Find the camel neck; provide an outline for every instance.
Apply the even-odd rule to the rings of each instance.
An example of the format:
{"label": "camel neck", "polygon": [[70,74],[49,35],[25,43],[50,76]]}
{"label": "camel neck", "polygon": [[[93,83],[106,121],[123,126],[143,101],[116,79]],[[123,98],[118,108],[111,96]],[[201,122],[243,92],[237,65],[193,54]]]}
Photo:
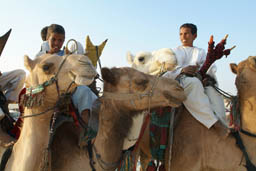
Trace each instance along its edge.
{"label": "camel neck", "polygon": [[251,96],[251,97],[244,99],[240,99],[240,104],[241,120],[242,126],[241,124],[242,129],[243,129],[251,133],[256,134],[256,127],[255,123],[256,121],[256,117],[255,112],[256,114],[256,108],[255,110],[254,106],[256,103],[256,98]]}
{"label": "camel neck", "polygon": [[[117,108],[114,104],[110,105],[110,103],[106,103],[101,105],[100,113],[99,118],[99,128],[96,139],[94,145],[101,157],[101,160],[105,162],[106,163],[115,163],[119,161],[121,157],[124,138],[122,134],[123,133],[120,133],[122,125],[122,121],[121,123],[122,117],[121,118],[119,117],[126,114],[122,113],[121,114],[119,110],[112,110]],[[96,167],[103,169],[99,166],[98,162]]]}
{"label": "camel neck", "polygon": [[[50,120],[52,112],[48,112],[44,114],[45,115],[29,118],[25,118],[20,137],[19,138],[14,147],[13,153],[12,154],[8,162],[9,167],[6,168],[8,168],[12,167],[12,170],[24,170],[29,171],[38,170],[41,165],[43,159],[44,153],[48,145],[49,135],[49,128]],[[29,109],[25,109],[25,115],[30,114],[37,112],[43,112],[44,109],[35,109],[37,110]],[[13,167],[18,167],[14,169]]]}

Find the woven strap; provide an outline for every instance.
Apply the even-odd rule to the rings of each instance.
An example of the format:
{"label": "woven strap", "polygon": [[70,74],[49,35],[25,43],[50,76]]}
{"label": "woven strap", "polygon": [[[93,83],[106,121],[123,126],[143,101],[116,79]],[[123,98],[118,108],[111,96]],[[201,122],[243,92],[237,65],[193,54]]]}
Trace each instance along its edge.
{"label": "woven strap", "polygon": [[134,94],[130,93],[118,93],[104,92],[103,96],[100,98],[103,98],[117,100],[123,101],[124,100],[139,100],[145,97],[151,96],[150,95],[150,93],[141,94],[133,93]]}

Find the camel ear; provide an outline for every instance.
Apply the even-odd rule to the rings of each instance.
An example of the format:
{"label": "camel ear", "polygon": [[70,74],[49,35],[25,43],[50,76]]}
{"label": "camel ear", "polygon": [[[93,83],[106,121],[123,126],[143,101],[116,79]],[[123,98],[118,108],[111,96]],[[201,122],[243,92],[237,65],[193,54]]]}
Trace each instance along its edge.
{"label": "camel ear", "polygon": [[30,72],[32,72],[32,70],[33,70],[35,66],[35,62],[32,60],[26,55],[24,57],[24,65],[26,69]]}
{"label": "camel ear", "polygon": [[134,56],[132,55],[130,51],[128,51],[126,56],[127,60],[127,61],[129,64],[133,64],[134,60]]}
{"label": "camel ear", "polygon": [[235,74],[237,74],[237,70],[238,68],[237,64],[233,63],[231,63],[230,66],[231,71]]}
{"label": "camel ear", "polygon": [[113,85],[117,85],[118,81],[118,77],[117,79],[115,72],[114,73],[114,69],[110,69],[105,67],[101,69],[102,77],[104,81],[105,82],[109,83]]}

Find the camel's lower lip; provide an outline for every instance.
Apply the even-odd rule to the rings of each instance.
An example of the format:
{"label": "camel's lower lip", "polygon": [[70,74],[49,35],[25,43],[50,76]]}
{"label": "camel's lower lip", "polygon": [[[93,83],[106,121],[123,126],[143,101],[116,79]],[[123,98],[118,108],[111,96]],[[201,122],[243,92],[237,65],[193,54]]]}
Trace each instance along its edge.
{"label": "camel's lower lip", "polygon": [[181,103],[177,102],[170,102],[170,104],[174,107],[178,107],[183,103],[179,102]]}
{"label": "camel's lower lip", "polygon": [[168,92],[164,91],[163,94],[167,100],[168,100],[169,104],[174,105],[176,107],[181,105],[182,104],[182,100],[173,96]]}

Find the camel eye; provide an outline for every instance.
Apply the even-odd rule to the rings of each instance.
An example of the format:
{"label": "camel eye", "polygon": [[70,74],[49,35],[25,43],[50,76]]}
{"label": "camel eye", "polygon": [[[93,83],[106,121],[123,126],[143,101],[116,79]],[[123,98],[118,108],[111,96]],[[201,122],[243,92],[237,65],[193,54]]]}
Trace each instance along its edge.
{"label": "camel eye", "polygon": [[145,79],[135,79],[134,82],[136,84],[136,88],[139,88],[137,89],[142,91],[146,89],[149,82],[149,80]]}
{"label": "camel eye", "polygon": [[52,63],[45,63],[47,64],[43,64],[42,67],[43,71],[48,74],[54,69],[54,64]]}
{"label": "camel eye", "polygon": [[143,62],[145,59],[145,57],[140,57],[138,58],[139,62]]}

